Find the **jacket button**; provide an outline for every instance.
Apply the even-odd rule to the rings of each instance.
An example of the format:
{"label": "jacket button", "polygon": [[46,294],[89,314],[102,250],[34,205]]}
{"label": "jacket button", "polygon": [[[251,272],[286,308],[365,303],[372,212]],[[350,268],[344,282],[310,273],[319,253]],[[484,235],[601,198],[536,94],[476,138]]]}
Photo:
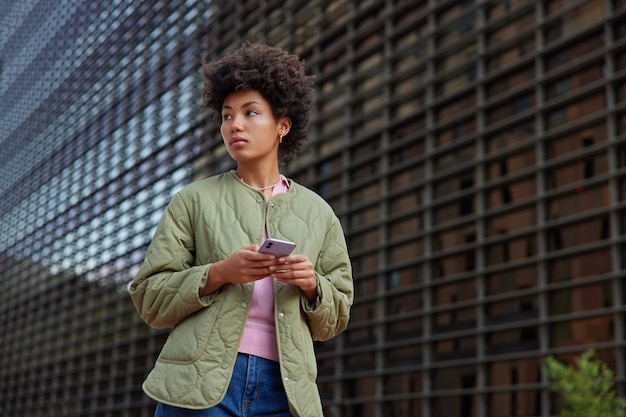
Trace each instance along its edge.
{"label": "jacket button", "polygon": [[282,312],[281,311],[278,315],[279,318],[283,318],[284,317],[284,313]]}
{"label": "jacket button", "polygon": [[227,369],[229,366],[229,364],[225,362],[224,361],[221,365],[221,366],[223,369]]}
{"label": "jacket button", "polygon": [[263,203],[263,199],[261,199],[260,197],[256,199],[257,203]]}
{"label": "jacket button", "polygon": [[246,302],[242,302],[241,305],[242,308],[246,308],[247,307],[247,303]]}

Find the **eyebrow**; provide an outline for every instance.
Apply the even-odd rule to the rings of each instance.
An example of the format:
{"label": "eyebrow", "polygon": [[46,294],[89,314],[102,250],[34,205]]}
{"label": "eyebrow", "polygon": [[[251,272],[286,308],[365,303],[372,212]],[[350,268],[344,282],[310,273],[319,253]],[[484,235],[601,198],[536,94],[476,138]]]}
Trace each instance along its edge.
{"label": "eyebrow", "polygon": [[[243,108],[248,107],[252,105],[257,104],[258,105],[262,103],[255,101],[245,102],[241,107]],[[232,107],[227,105],[223,105],[222,108],[225,109],[232,109]]]}

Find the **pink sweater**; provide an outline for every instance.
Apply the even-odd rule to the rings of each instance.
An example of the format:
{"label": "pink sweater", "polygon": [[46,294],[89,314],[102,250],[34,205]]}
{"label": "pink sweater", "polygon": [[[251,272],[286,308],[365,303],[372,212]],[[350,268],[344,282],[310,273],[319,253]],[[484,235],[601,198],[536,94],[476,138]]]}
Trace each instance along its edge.
{"label": "pink sweater", "polygon": [[[279,359],[274,318],[274,298],[273,279],[270,277],[265,277],[255,282],[251,305],[248,317],[239,348],[239,352],[253,355],[276,361]],[[273,188],[272,195],[288,191],[289,184],[286,178],[281,175],[282,181]],[[264,238],[267,237],[264,231]]]}

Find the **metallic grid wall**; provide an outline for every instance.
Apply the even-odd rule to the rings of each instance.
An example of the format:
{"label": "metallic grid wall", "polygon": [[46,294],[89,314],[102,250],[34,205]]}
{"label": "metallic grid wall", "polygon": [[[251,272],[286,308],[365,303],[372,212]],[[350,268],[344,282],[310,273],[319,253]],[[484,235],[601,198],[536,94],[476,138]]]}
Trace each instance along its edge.
{"label": "metallic grid wall", "polygon": [[328,417],[551,416],[556,410],[540,365],[547,354],[568,360],[590,346],[615,372],[619,394],[626,392],[624,314],[626,255],[626,0],[419,0],[153,1],[24,0],[0,5],[0,417],[151,416],[154,405],[139,389],[167,334],[148,329],[135,314],[126,289],[143,256],[162,211],[174,192],[191,181],[232,167],[215,126],[200,106],[200,59],[214,60],[247,40],[267,42],[301,54],[317,81],[318,97],[308,152],[283,171],[323,195],[342,218],[352,256],[357,290],[351,325],[338,339],[318,345],[319,384]]}

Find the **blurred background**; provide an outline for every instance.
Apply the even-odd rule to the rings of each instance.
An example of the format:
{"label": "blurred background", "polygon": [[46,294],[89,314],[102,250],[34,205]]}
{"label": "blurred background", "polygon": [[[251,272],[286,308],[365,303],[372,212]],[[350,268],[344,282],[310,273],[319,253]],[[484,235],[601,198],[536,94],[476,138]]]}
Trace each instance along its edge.
{"label": "blurred background", "polygon": [[307,153],[282,168],[285,174],[317,191],[334,207],[344,226],[353,262],[356,298],[349,329],[333,341],[317,345],[320,387],[327,417],[493,417],[553,415],[555,402],[541,368],[548,354],[568,362],[589,346],[614,370],[619,394],[626,389],[625,351],[626,189],[626,0],[282,0],[162,0],[158,1],[3,0],[0,6],[0,417],[152,416],[154,405],[139,389],[168,333],[149,329],[137,316],[126,289],[141,262],[161,213],[173,194],[187,183],[232,168],[213,120],[201,106],[201,59],[215,60],[249,40],[279,46],[301,56],[316,79],[318,94]]}

